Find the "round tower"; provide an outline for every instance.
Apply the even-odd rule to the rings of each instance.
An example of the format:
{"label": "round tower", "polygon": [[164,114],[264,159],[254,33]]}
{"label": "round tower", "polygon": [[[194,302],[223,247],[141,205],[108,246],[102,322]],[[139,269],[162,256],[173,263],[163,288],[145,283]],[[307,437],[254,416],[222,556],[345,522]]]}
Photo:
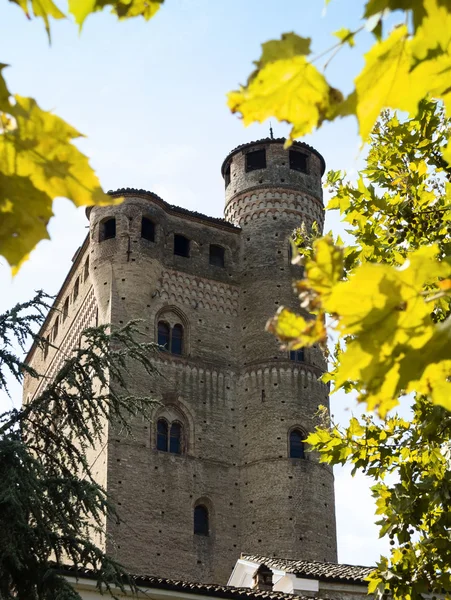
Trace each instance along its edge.
{"label": "round tower", "polygon": [[250,554],[332,562],[337,560],[333,473],[330,468],[319,463],[316,457],[306,452],[301,440],[315,426],[315,416],[319,405],[328,405],[328,387],[317,380],[327,367],[320,348],[310,348],[292,353],[281,351],[279,342],[264,330],[266,322],[282,305],[299,311],[299,304],[292,288],[292,281],[301,276],[300,267],[291,265],[290,234],[303,222],[309,229],[315,220],[321,231],[324,220],[321,179],[325,169],[324,159],[316,150],[304,143],[296,142],[288,149],[284,149],[284,139],[264,139],[239,146],[227,156],[222,166],[226,194],[225,219],[241,227],[241,288],[239,353],[241,368],[237,392],[240,434],[241,550]]}

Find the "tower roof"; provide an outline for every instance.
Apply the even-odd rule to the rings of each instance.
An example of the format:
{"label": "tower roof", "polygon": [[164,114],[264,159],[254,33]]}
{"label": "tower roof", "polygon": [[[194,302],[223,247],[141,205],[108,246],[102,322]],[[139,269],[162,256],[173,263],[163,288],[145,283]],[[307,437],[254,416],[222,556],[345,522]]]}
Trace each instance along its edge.
{"label": "tower roof", "polygon": [[[258,144],[284,144],[287,140],[284,138],[272,138],[268,137],[257,140],[241,144],[229,152],[222,164],[221,169],[221,173],[223,177],[224,175],[225,167],[230,158],[235,154],[244,149]],[[320,159],[322,166],[321,174],[323,175],[325,171],[326,167],[325,159],[316,149],[309,145],[304,142],[294,141],[291,147],[298,148],[303,148],[307,149],[314,154]]]}

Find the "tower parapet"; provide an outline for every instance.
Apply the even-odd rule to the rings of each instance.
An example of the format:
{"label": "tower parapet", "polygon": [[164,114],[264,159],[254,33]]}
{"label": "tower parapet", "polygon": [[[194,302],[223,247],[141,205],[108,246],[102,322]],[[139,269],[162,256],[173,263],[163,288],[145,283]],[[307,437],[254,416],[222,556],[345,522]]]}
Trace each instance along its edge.
{"label": "tower parapet", "polygon": [[281,213],[296,215],[298,226],[300,217],[309,226],[316,220],[322,228],[324,219],[322,197],[321,177],[325,169],[324,159],[316,150],[304,143],[296,142],[288,149],[283,148],[285,140],[268,138],[239,146],[230,152],[223,163],[221,171],[225,181],[225,218],[232,223],[241,226],[267,215],[277,218]]}
{"label": "tower parapet", "polygon": [[311,348],[290,353],[281,351],[279,342],[264,330],[266,322],[282,305],[299,311],[299,303],[292,289],[292,281],[300,276],[299,268],[291,264],[290,235],[303,222],[309,230],[315,220],[322,230],[324,219],[321,180],[325,167],[324,158],[315,150],[304,143],[295,143],[288,149],[284,149],[284,140],[265,139],[239,146],[228,155],[221,167],[226,189],[225,218],[241,228],[240,338],[237,344],[241,365],[237,388],[237,408],[239,412],[241,515],[241,550],[265,554],[319,561],[336,561],[336,544],[333,475],[331,469],[319,464],[312,455],[302,452],[293,454],[292,444],[296,437],[301,442],[314,427],[314,419],[319,405],[328,405],[328,388],[317,379],[327,368],[320,348]]}

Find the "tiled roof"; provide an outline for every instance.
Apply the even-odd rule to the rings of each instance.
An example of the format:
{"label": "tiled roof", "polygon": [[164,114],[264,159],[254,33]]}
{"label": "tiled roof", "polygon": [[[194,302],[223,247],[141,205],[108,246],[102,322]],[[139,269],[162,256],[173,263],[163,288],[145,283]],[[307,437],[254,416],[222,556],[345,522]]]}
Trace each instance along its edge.
{"label": "tiled roof", "polygon": [[150,198],[162,206],[167,211],[214,223],[233,230],[240,231],[240,228],[222,218],[213,217],[194,211],[189,210],[184,208],[169,204],[156,194],[147,190],[132,188],[121,188],[116,190],[109,190],[107,193],[112,196],[142,196]]}
{"label": "tiled roof", "polygon": [[[306,596],[295,595],[288,593],[256,590],[215,584],[207,584],[167,579],[153,576],[141,575],[132,575],[131,577],[136,586],[168,590],[222,598],[234,600],[307,600]],[[78,578],[96,579],[95,574],[91,571],[87,569],[79,569],[77,573],[74,567],[68,567],[60,571],[62,575],[71,576],[76,576]]]}
{"label": "tiled roof", "polygon": [[242,555],[241,559],[253,562],[266,565],[271,568],[282,570],[302,578],[309,578],[322,580],[326,581],[348,583],[357,583],[366,584],[365,579],[374,569],[374,567],[370,567],[342,564],[288,559],[276,558],[272,558],[256,555]]}
{"label": "tiled roof", "polygon": [[[287,140],[284,138],[272,138],[268,137],[242,144],[236,147],[228,153],[222,164],[221,169],[221,173],[224,177],[224,172],[226,164],[231,156],[245,148],[258,144],[269,144],[273,143],[284,144]],[[325,160],[323,156],[314,148],[307,143],[298,141],[294,141],[291,147],[303,148],[307,149],[314,154],[319,158],[322,164],[322,173],[323,175],[326,168]]]}

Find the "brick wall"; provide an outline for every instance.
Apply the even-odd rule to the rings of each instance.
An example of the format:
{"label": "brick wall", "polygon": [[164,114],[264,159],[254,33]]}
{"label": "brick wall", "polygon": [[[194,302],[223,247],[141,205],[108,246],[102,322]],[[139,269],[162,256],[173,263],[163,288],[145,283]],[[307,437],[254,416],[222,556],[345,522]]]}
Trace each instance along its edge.
{"label": "brick wall", "polygon": [[[263,143],[234,152],[225,161],[231,165],[231,181],[226,190],[226,223],[174,209],[152,194],[128,191],[122,205],[91,209],[89,241],[65,282],[70,290],[89,256],[90,276],[71,311],[82,316],[65,321],[60,335],[76,337],[81,322],[92,323],[94,306],[100,322],[125,323],[134,318],[142,319],[142,330],[150,341],[157,341],[157,324],[160,319],[183,324],[185,333],[183,357],[160,352],[153,361],[160,374],[150,377],[135,367],[131,375],[131,386],[136,393],[150,395],[157,401],[151,422],[141,417],[134,420],[132,437],[126,437],[111,425],[99,475],[117,503],[123,522],[107,525],[107,548],[133,572],[207,582],[225,583],[241,552],[320,560],[336,560],[333,473],[310,454],[306,459],[288,459],[288,433],[295,426],[306,432],[313,428],[318,404],[328,404],[328,389],[316,379],[326,366],[319,348],[307,349],[304,363],[291,362],[276,340],[264,331],[266,321],[282,305],[298,308],[291,281],[300,270],[288,262],[289,234],[303,220],[309,227],[315,219],[322,227],[321,160],[315,152],[303,147],[308,159],[308,173],[292,172],[282,143]],[[156,422],[160,415],[184,425],[183,455],[156,450]],[[193,508],[200,501],[210,510],[210,536],[193,535]],[[267,150],[267,169],[245,173],[245,153],[255,148]],[[174,238],[179,233],[190,239],[190,258],[173,255]],[[210,243],[225,247],[225,268],[209,264]],[[155,240],[141,238],[141,218],[145,215],[155,224]],[[116,237],[102,241],[102,223],[113,216],[116,220]],[[40,369],[51,369],[56,359],[51,352],[44,361],[37,350],[30,360]],[[33,384],[27,381],[27,391],[33,392]],[[56,301],[64,301],[64,289]]]}

